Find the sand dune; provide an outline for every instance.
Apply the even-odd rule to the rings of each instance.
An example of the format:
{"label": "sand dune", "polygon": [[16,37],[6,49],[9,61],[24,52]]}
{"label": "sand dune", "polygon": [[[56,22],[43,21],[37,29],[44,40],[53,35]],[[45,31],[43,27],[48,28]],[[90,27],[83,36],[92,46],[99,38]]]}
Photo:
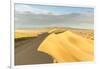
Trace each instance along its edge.
{"label": "sand dune", "polygon": [[48,29],[30,29],[32,30],[28,29],[19,29],[21,30],[16,30],[15,33],[15,38],[19,38],[28,37],[36,37],[41,34],[48,31]]}
{"label": "sand dune", "polygon": [[77,34],[83,36],[81,37],[86,37],[86,38],[94,40],[94,39],[93,35],[94,36],[93,32],[94,34],[93,30],[85,29],[80,29],[72,28],[58,27],[53,27],[51,28],[42,28],[38,29],[40,28],[36,29],[17,29],[15,32],[15,38],[29,37],[36,37],[41,34],[44,33],[48,32],[47,33],[49,34],[54,33],[59,34],[57,33],[61,33],[65,31],[69,30]]}
{"label": "sand dune", "polygon": [[93,58],[94,53],[93,46],[93,40],[88,39],[83,37],[79,35],[74,32],[70,31],[65,31],[65,32],[57,34],[53,33],[51,34],[47,37],[45,39],[40,45],[38,49],[38,51],[41,51],[50,55],[54,58],[54,62],[56,59],[56,62],[69,62],[84,61],[93,61],[94,57]]}
{"label": "sand dune", "polygon": [[15,32],[15,38],[19,38],[28,37],[36,37],[40,34],[37,33],[31,32]]}

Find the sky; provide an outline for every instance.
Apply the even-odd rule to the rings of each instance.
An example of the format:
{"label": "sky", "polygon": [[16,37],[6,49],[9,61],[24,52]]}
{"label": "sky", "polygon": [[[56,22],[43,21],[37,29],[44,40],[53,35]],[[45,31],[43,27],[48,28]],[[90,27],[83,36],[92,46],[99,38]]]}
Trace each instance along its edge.
{"label": "sky", "polygon": [[32,4],[28,4],[16,3],[15,6],[15,10],[14,8],[15,14],[15,28],[35,28],[50,27],[69,27],[78,28],[93,29],[94,17],[94,10],[93,8],[79,7],[62,6],[56,6],[44,5]]}

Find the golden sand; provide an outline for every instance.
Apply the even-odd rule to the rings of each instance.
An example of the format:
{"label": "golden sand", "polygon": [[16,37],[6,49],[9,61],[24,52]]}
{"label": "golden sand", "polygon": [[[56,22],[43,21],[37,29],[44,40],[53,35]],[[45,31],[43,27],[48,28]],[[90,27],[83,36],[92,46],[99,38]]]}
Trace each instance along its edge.
{"label": "golden sand", "polygon": [[29,32],[15,32],[15,38],[19,38],[26,37],[37,37],[39,35],[37,33]]}
{"label": "golden sand", "polygon": [[53,57],[55,62],[69,62],[84,61],[93,61],[94,57],[94,55],[93,57],[94,53],[93,44],[94,46],[93,40],[82,37],[84,36],[79,35],[74,32],[70,31],[65,31],[65,32],[58,34],[53,33],[51,34],[47,37],[46,38],[40,45],[38,49],[38,51],[41,51],[50,55]]}
{"label": "golden sand", "polygon": [[27,30],[16,30],[15,33],[15,38],[19,38],[28,37],[36,37],[41,34],[41,33],[46,32],[49,30],[47,29],[41,29],[33,30],[29,30],[25,29]]}

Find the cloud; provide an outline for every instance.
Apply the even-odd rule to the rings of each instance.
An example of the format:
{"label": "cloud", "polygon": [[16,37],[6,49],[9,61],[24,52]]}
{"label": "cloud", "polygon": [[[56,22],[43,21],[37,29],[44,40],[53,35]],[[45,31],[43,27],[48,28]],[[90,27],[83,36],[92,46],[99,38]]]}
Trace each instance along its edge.
{"label": "cloud", "polygon": [[15,17],[15,27],[18,28],[25,28],[29,27],[27,28],[41,27],[57,26],[61,26],[72,27],[77,27],[92,28],[93,27],[94,17],[94,15],[92,14],[87,14],[89,13],[84,14],[80,13],[82,14],[78,13],[73,13],[60,15],[56,15],[42,14],[38,14],[25,12],[22,14],[19,13],[21,12],[16,12]]}
{"label": "cloud", "polygon": [[43,9],[38,8],[27,5],[16,5],[15,10],[15,12],[17,12],[21,14],[28,13],[41,14],[47,14],[51,12]]}
{"label": "cloud", "polygon": [[43,6],[35,5],[19,4],[15,4],[15,27],[18,28],[27,28],[25,27],[29,28],[40,27],[59,26],[72,27],[76,27],[89,28],[93,28],[94,18],[94,14],[93,9],[81,8],[75,8],[65,7],[67,8],[63,7],[59,7]]}
{"label": "cloud", "polygon": [[21,13],[28,12],[32,12],[32,7],[27,5],[16,5],[15,10],[16,11]]}

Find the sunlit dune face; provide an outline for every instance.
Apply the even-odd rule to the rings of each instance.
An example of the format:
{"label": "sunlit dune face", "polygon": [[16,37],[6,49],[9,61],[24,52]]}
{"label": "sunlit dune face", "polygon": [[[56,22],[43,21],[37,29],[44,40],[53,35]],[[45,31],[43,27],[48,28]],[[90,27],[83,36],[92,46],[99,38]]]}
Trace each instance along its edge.
{"label": "sunlit dune face", "polygon": [[[94,57],[93,58],[94,53],[93,44],[93,40],[91,41],[90,37],[89,39],[86,37],[78,35],[80,34],[80,31],[79,34],[74,33],[76,32],[67,31],[62,33],[56,34],[53,33],[48,36],[40,45],[38,49],[38,51],[40,51],[44,52],[48,54],[54,58],[54,62],[69,62],[84,61],[93,61]],[[85,34],[81,33],[81,34],[85,35],[87,36],[85,32]],[[92,34],[91,36],[93,36]],[[90,36],[90,33],[89,34]]]}
{"label": "sunlit dune face", "polygon": [[[90,40],[94,40],[94,31],[92,30],[83,30],[85,29],[81,30],[77,29],[79,30],[71,29],[67,29],[81,36]],[[66,29],[55,29],[57,28],[53,29],[47,32],[50,33],[48,34],[53,33],[58,34],[66,31]]]}

